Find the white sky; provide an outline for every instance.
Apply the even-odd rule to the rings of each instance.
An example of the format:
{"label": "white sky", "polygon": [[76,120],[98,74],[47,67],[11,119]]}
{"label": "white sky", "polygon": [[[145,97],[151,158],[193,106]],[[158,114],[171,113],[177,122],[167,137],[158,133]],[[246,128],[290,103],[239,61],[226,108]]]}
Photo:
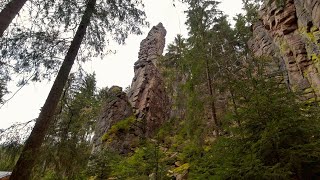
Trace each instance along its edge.
{"label": "white sky", "polygon": [[[101,88],[102,87],[117,85],[124,88],[130,85],[134,74],[133,69],[134,62],[138,60],[138,53],[141,40],[145,38],[150,28],[152,27],[144,29],[144,34],[140,36],[130,35],[124,46],[115,46],[110,49],[117,49],[117,54],[106,56],[104,60],[99,59],[86,63],[85,68],[88,73],[96,72],[97,86]],[[22,122],[37,118],[41,108],[44,103],[53,82],[43,82],[41,83],[31,83],[16,94],[13,99],[12,99],[0,109],[0,129],[5,128],[16,122]],[[146,13],[151,26],[156,25],[160,22],[162,22],[167,31],[166,44],[171,43],[178,33],[187,36],[187,30],[184,23],[186,19],[183,12],[186,7],[175,0],[176,7],[173,6],[173,0],[144,0]],[[222,0],[219,9],[229,15],[230,21],[236,14],[241,13],[242,4],[242,0]],[[8,87],[11,92],[15,92],[18,88],[12,85]],[[5,99],[11,97],[11,94],[5,97]]]}

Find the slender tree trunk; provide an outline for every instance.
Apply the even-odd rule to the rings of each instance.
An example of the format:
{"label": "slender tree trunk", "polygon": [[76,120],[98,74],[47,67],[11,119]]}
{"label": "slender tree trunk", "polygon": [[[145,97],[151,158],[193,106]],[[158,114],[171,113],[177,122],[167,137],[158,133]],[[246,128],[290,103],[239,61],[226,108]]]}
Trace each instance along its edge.
{"label": "slender tree trunk", "polygon": [[0,13],[0,37],[2,37],[4,32],[8,27],[9,25],[21,9],[26,2],[28,0],[11,0],[4,8]]}
{"label": "slender tree trunk", "polygon": [[[214,99],[210,99],[211,118],[212,119],[214,123],[214,127],[216,132],[216,134],[218,137],[220,133],[219,130],[219,125],[217,117],[215,104]],[[210,97],[213,98],[214,96],[212,85],[212,81],[210,75],[209,65],[208,58],[206,58],[206,67],[207,81]]]}
{"label": "slender tree trunk", "polygon": [[50,123],[53,119],[54,114],[65,85],[81,44],[82,41],[86,33],[87,26],[89,25],[91,17],[95,7],[96,0],[89,0],[86,9],[82,18],[79,26],[67,53],[49,94],[36,122],[35,126],[26,142],[26,143],[18,161],[13,170],[10,180],[26,180],[30,179],[30,175],[33,167],[35,163],[36,157],[37,157]]}
{"label": "slender tree trunk", "polygon": [[231,97],[233,104],[234,112],[236,116],[237,120],[236,121],[238,126],[240,127],[241,125],[241,123],[239,119],[238,107],[235,100],[234,92],[232,88],[230,88],[230,91],[229,89],[231,96]]}

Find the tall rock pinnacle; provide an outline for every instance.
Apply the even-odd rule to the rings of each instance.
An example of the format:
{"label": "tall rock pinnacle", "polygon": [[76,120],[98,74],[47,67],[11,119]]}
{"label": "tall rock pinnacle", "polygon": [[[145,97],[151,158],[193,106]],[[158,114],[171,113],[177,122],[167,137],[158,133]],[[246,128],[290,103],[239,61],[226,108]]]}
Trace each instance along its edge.
{"label": "tall rock pinnacle", "polygon": [[165,87],[159,70],[156,66],[158,58],[161,56],[164,49],[166,31],[162,24],[160,23],[152,28],[145,39],[140,43],[140,50],[137,61],[134,66],[135,75],[128,96],[123,92],[121,87],[114,86],[107,91],[108,98],[102,109],[101,115],[97,122],[95,132],[93,139],[93,153],[99,152],[101,149],[105,148],[119,153],[126,154],[134,150],[141,138],[147,137],[151,137],[169,116],[169,101],[166,93],[165,92]]}
{"label": "tall rock pinnacle", "polygon": [[158,25],[153,27],[148,34],[148,36],[141,42],[140,46],[140,50],[138,60],[135,64],[134,69],[135,75],[129,93],[129,100],[133,107],[136,113],[137,118],[145,121],[145,128],[144,130],[147,136],[152,135],[154,130],[162,124],[168,117],[168,98],[165,92],[165,87],[159,70],[156,66],[158,58],[162,55],[164,49],[165,43],[165,39],[166,31],[161,22]]}

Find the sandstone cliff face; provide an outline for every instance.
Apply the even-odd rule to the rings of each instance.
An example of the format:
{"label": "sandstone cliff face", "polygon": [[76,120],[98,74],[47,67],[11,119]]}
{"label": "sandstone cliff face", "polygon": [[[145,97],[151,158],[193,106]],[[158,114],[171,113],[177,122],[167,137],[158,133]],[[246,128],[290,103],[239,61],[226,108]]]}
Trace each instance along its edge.
{"label": "sandstone cliff face", "polygon": [[249,45],[257,57],[258,56],[268,56],[277,57],[278,61],[277,64],[280,70],[285,70],[288,78],[288,82],[293,90],[297,92],[302,92],[304,98],[311,101],[315,101],[320,95],[320,76],[319,72],[320,68],[320,50],[319,46],[320,40],[320,33],[319,29],[320,25],[320,0],[287,0],[284,6],[282,7],[277,6],[275,0],[270,5],[266,5],[261,9],[260,14],[261,21],[257,23],[253,26],[253,33],[254,37],[249,41]]}
{"label": "sandstone cliff face", "polygon": [[113,86],[108,92],[108,100],[103,108],[100,118],[99,118],[96,126],[95,135],[93,139],[94,143],[93,153],[103,148],[120,153],[126,154],[131,151],[133,151],[138,144],[140,139],[152,136],[168,117],[169,111],[166,107],[169,107],[169,103],[167,95],[165,92],[165,86],[159,70],[156,65],[158,59],[162,54],[165,44],[165,39],[166,31],[160,22],[158,25],[153,27],[146,38],[141,42],[138,60],[134,66],[135,75],[130,89],[128,95],[119,87]]}
{"label": "sandstone cliff face", "polygon": [[166,30],[160,22],[158,25],[153,27],[146,38],[141,42],[140,46],[140,50],[138,60],[135,64],[134,69],[135,75],[128,95],[135,112],[138,119],[144,122],[144,128],[143,130],[146,136],[151,136],[154,132],[168,117],[169,110],[167,109],[169,101],[166,93],[165,92],[165,86],[160,71],[157,67],[157,62],[158,58],[162,55],[165,44],[165,40]]}

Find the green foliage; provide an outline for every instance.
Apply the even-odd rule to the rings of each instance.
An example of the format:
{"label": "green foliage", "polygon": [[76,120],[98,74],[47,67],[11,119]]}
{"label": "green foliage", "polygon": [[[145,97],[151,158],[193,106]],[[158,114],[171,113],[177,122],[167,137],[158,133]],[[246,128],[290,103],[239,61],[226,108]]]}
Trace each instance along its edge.
{"label": "green foliage", "polygon": [[[0,83],[0,99],[4,91],[6,86],[13,76],[17,75],[16,81],[19,86],[25,85],[32,81],[50,80],[58,71],[62,61],[75,34],[75,30],[79,24],[87,5],[87,0],[74,1],[70,0],[44,1],[35,0],[31,2],[27,1],[25,6],[21,11],[22,16],[18,16],[8,29],[8,33],[0,39]],[[90,60],[94,57],[103,57],[110,53],[110,49],[106,49],[107,44],[112,40],[120,44],[124,44],[125,40],[130,33],[135,34],[142,34],[140,27],[150,25],[146,20],[146,16],[143,10],[143,4],[140,0],[136,1],[129,0],[127,1],[113,1],[101,0],[97,2],[83,41],[82,42],[79,53],[77,55],[77,61],[84,62]]]}
{"label": "green foliage", "polygon": [[16,162],[22,147],[21,144],[20,144],[16,142],[10,142],[10,144],[4,144],[0,145],[0,171],[11,171],[14,166]]}
{"label": "green foliage", "polygon": [[[246,87],[247,95],[243,100],[237,115],[232,118],[234,122],[241,122],[241,126],[235,126],[230,130],[230,135],[224,138],[220,138],[212,145],[212,149],[198,162],[194,176],[201,174],[208,166],[212,168],[207,172],[207,178],[212,177],[219,179],[260,179],[276,179],[313,178],[319,175],[318,169],[320,161],[320,149],[317,145],[320,143],[317,138],[319,135],[319,112],[317,107],[307,106],[302,102],[297,101],[295,95],[290,92],[273,77],[267,77],[261,74],[239,83]],[[208,165],[208,158],[210,163]]]}
{"label": "green foliage", "polygon": [[246,16],[245,16],[241,14],[237,14],[237,15],[234,19],[236,23],[235,24],[235,28],[234,28],[237,45],[240,51],[245,53],[249,52],[249,47],[248,49],[247,44],[252,34],[250,27],[247,23]]}
{"label": "green foliage", "polygon": [[135,151],[130,154],[126,155],[120,155],[116,153],[106,149],[96,156],[94,156],[92,164],[90,166],[89,174],[97,179],[115,178],[120,179],[133,179],[131,180],[149,179],[150,174],[157,179],[165,179],[166,174],[166,170],[164,169],[163,154],[160,150],[159,146],[155,140],[152,140],[147,142],[142,143],[139,148],[135,149]]}
{"label": "green foliage", "polygon": [[[320,152],[318,139],[319,133],[319,108],[298,100],[295,94],[289,92],[287,86],[281,82],[280,74],[268,74],[268,60],[253,59],[246,44],[251,35],[249,26],[257,20],[257,11],[260,6],[261,1],[246,1],[245,7],[246,15],[237,15],[235,28],[231,28],[225,17],[214,9],[213,2],[199,1],[187,1],[189,5],[188,14],[188,23],[191,36],[185,41],[181,36],[177,36],[174,43],[169,45],[168,52],[160,63],[173,103],[174,117],[160,129],[158,134],[161,150],[163,154],[164,166],[171,178],[187,170],[189,179],[302,179],[306,177],[310,179],[319,176]],[[215,95],[227,93],[228,98],[227,107],[220,117],[223,129],[220,137],[213,136],[211,127],[207,117],[208,111],[208,102],[216,98]],[[120,169],[119,174],[129,174],[137,179],[147,178],[151,171],[142,163],[141,167],[136,169],[146,176],[136,176],[132,169],[124,165],[130,164],[135,168],[137,160],[143,162],[142,157],[145,152],[141,152],[141,144],[133,154],[129,154],[126,162]],[[210,70],[215,92],[214,97],[208,96],[206,70]],[[147,148],[147,152],[153,151]]]}
{"label": "green foliage", "polygon": [[94,154],[90,157],[90,163],[87,170],[87,174],[95,179],[107,179],[108,177],[112,177],[112,174],[114,170],[117,165],[122,159],[122,157],[118,154],[114,152],[106,150],[102,151],[102,152]]}
{"label": "green foliage", "polygon": [[118,132],[128,132],[132,124],[136,121],[136,117],[133,115],[125,119],[121,120],[115,124],[111,126],[111,128],[101,137],[102,141],[113,141],[110,138]]}
{"label": "green foliage", "polygon": [[173,172],[176,173],[181,173],[179,174],[183,173],[183,172],[188,170],[190,166],[188,163],[186,163],[182,165],[181,166],[174,169]]}
{"label": "green foliage", "polygon": [[[94,75],[83,76],[76,74],[71,75],[56,115],[56,123],[52,124],[37,165],[34,169],[34,179],[138,179],[171,179],[188,172],[188,179],[314,179],[320,175],[319,107],[314,103],[300,102],[295,94],[289,91],[286,85],[282,83],[280,74],[268,74],[268,60],[252,58],[246,43],[251,36],[250,25],[258,19],[257,12],[263,0],[244,0],[245,15],[237,15],[235,27],[231,27],[226,18],[217,8],[218,2],[202,0],[187,0],[188,6],[187,14],[190,37],[184,38],[179,34],[168,48],[168,52],[159,65],[164,76],[168,94],[172,97],[172,118],[162,126],[154,137],[141,138],[136,148],[127,154],[120,154],[107,147],[91,156],[90,138],[93,132],[95,120],[98,115],[101,103],[110,99],[110,93],[115,94],[119,93],[119,88],[96,90]],[[116,18],[124,23],[129,20],[134,32],[141,33],[133,23],[143,21],[137,17],[132,19],[127,17],[132,14],[145,16],[143,12],[133,8],[130,1],[123,2],[126,6],[122,7],[120,15],[116,13],[114,1],[106,4],[98,5],[86,41],[92,56],[98,55],[107,40],[103,40],[107,32],[119,31],[115,40],[122,44],[128,27],[117,26],[113,29],[102,30],[108,18]],[[46,4],[59,7],[54,15],[66,30],[76,26],[69,21],[76,22],[79,18],[85,4],[75,4],[70,1],[51,1]],[[106,134],[101,137],[103,141],[113,141],[117,133],[128,132],[137,120],[133,115],[113,125]],[[221,136],[213,135],[213,128],[210,115],[211,103],[221,102],[221,97],[225,98],[225,107],[220,107],[218,114]],[[0,150],[0,158],[7,161],[0,163],[0,169],[10,170],[19,150],[18,146],[13,150],[4,146]],[[68,9],[79,10],[79,15],[64,11]],[[44,34],[38,34],[40,39],[48,36]],[[59,36],[50,40],[57,43]],[[212,85],[212,94],[208,85]]]}
{"label": "green foliage", "polygon": [[286,0],[269,0],[267,1],[268,5],[269,5],[274,2],[275,2],[278,7],[284,7],[286,2]]}
{"label": "green foliage", "polygon": [[64,94],[60,101],[59,108],[56,113],[55,119],[56,119],[55,123],[51,125],[49,132],[46,137],[43,145],[35,168],[33,172],[33,179],[84,179],[87,177],[86,172],[86,168],[91,152],[91,147],[90,140],[95,126],[95,122],[99,112],[102,100],[98,94],[96,87],[96,82],[94,74],[83,76],[81,74],[72,74],[66,87],[65,88]]}
{"label": "green foliage", "polygon": [[[183,82],[182,89],[175,95],[187,98],[179,100],[185,102],[185,106],[175,106],[186,110],[186,116],[178,115],[170,128],[161,129],[163,142],[170,152],[178,153],[177,157],[173,159],[167,158],[168,164],[177,161],[188,165],[188,178],[193,179],[276,179],[313,178],[319,175],[318,168],[320,161],[318,144],[319,128],[319,113],[318,106],[314,107],[298,101],[296,95],[288,91],[287,86],[281,82],[280,74],[268,74],[268,60],[251,59],[246,43],[251,34],[248,24],[249,16],[238,15],[236,25],[233,31],[223,17],[216,20],[211,32],[206,32],[206,38],[195,39],[186,45],[182,55],[174,51],[168,58],[174,60],[173,64],[179,64],[178,68],[164,65],[166,70],[177,69],[182,66],[185,68],[171,75],[166,73],[168,80],[186,72],[186,82]],[[216,86],[219,92],[228,91],[231,96],[229,107],[222,120],[225,136],[213,139],[207,134],[209,126],[204,126],[205,120],[203,113],[206,108],[202,84],[204,79],[201,75],[205,69],[205,65],[198,61],[208,56],[208,51],[203,51],[203,47],[207,48],[206,42],[210,42],[213,53],[213,64],[209,64],[213,72],[220,72],[215,76],[217,82]],[[245,58],[246,62],[242,64],[234,59]],[[169,170],[174,172],[184,168],[179,166]],[[216,44],[209,41],[212,36]],[[166,133],[173,138],[163,137]],[[220,51],[223,44],[225,52]],[[179,46],[170,45],[171,49]],[[251,22],[255,22],[252,17]],[[178,128],[175,124],[180,124]]]}
{"label": "green foliage", "polygon": [[254,24],[258,19],[259,21],[258,11],[260,10],[262,3],[266,0],[243,0],[244,8],[245,12],[246,22],[250,25]]}
{"label": "green foliage", "polygon": [[151,174],[153,167],[148,165],[149,164],[148,160],[152,161],[152,158],[151,158],[149,153],[153,151],[146,151],[148,150],[144,147],[136,149],[133,155],[127,158],[121,162],[119,164],[116,168],[114,174],[117,177],[124,179],[130,178],[131,179],[148,179],[149,174]]}

